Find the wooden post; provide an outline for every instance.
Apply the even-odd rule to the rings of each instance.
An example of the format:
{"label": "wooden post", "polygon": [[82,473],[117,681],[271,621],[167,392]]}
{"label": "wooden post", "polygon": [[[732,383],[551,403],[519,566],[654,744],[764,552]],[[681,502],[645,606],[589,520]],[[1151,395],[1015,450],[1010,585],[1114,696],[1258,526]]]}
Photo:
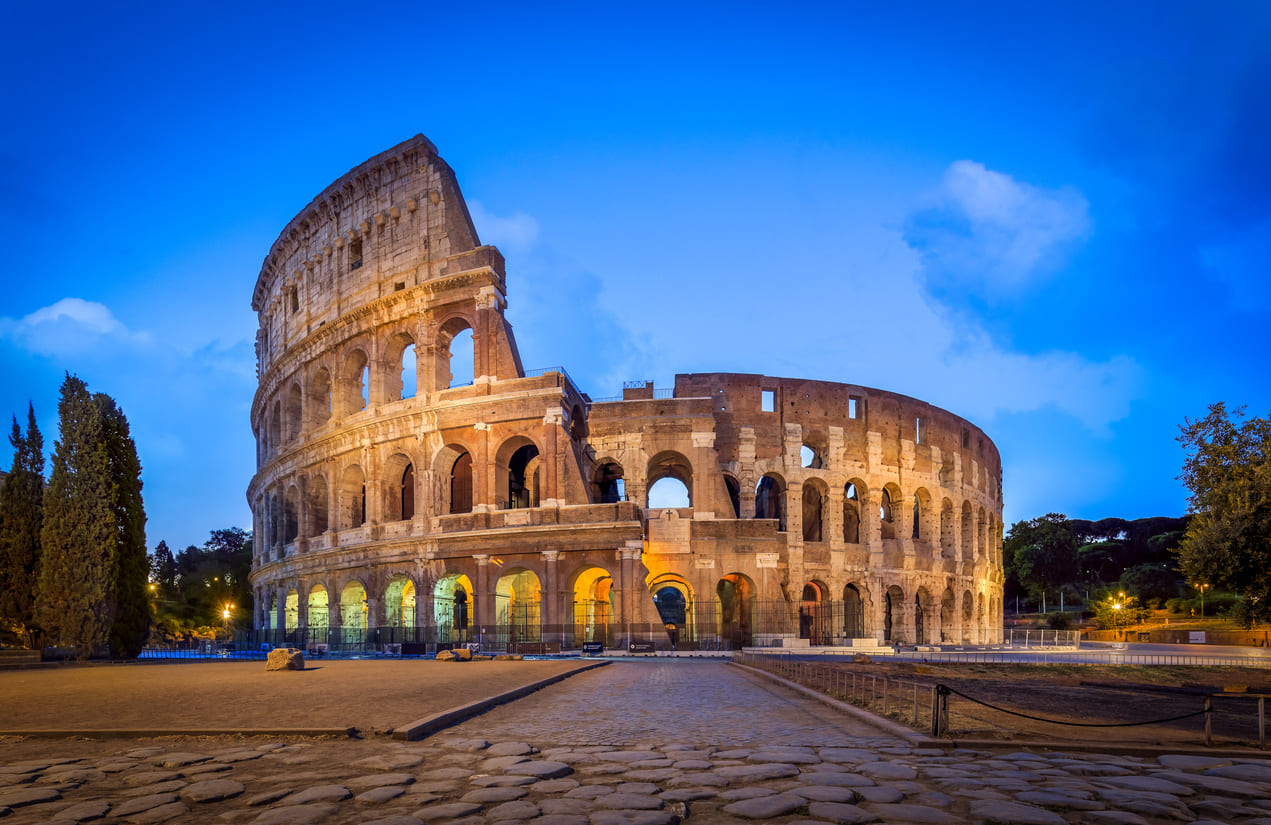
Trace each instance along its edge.
{"label": "wooden post", "polygon": [[931,685],[931,735],[934,737],[940,737],[939,710],[939,700],[938,689],[936,685]]}
{"label": "wooden post", "polygon": [[884,676],[883,681],[882,708],[882,712],[883,716],[887,716],[888,710],[888,685],[889,681],[888,677]]}
{"label": "wooden post", "polygon": [[918,701],[918,683],[914,682],[913,685],[913,721],[916,728],[919,722]]}
{"label": "wooden post", "polygon": [[1265,749],[1265,696],[1258,696],[1258,720],[1259,742],[1259,749]]}
{"label": "wooden post", "polygon": [[1207,747],[1212,745],[1212,696],[1206,695],[1204,699],[1204,713],[1205,723],[1204,727],[1205,731],[1205,744]]}

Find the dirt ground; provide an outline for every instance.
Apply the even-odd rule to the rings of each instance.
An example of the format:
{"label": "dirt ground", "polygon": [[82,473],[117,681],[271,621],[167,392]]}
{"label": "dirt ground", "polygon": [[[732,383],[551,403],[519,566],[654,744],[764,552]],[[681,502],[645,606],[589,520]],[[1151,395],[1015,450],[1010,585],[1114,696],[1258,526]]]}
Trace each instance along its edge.
{"label": "dirt ground", "polygon": [[304,671],[266,672],[264,661],[223,661],[113,665],[65,665],[48,668],[0,671],[0,732],[51,730],[85,732],[115,729],[237,731],[246,729],[315,728],[355,728],[368,733],[397,727],[439,711],[502,692],[587,665],[581,661],[441,662],[430,660],[323,660],[309,663]]}
{"label": "dirt ground", "polygon": [[[901,681],[891,687],[888,715],[908,722],[913,716],[913,684],[918,684],[919,726],[926,729],[930,719],[930,685],[943,684],[973,699],[952,695],[948,698],[950,735],[957,738],[1179,745],[1201,745],[1204,740],[1204,716],[1144,725],[1107,727],[1090,726],[1161,720],[1201,711],[1206,693],[1223,694],[1213,699],[1212,728],[1214,744],[1258,745],[1257,694],[1271,694],[1271,671],[1260,668],[1215,667],[1036,665],[918,665],[906,663],[834,664],[839,686],[846,684],[845,675],[856,672],[860,689],[862,675]],[[1045,720],[1030,719],[986,707],[975,700]],[[1228,686],[1246,688],[1247,693],[1224,693]],[[898,697],[902,711],[896,711]]]}

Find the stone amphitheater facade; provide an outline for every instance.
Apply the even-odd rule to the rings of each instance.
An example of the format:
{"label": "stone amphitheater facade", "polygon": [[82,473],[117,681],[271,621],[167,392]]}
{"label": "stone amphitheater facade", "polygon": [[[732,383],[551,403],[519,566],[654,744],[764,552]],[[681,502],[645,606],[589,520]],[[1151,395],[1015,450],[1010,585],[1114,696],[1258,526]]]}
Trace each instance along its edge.
{"label": "stone amphitheater facade", "polygon": [[[481,245],[453,173],[428,139],[418,136],[366,161],[334,182],[286,226],[264,260],[251,300],[260,322],[257,343],[259,384],[250,412],[259,458],[247,494],[254,516],[254,629],[300,644],[433,646],[475,641],[490,649],[571,649],[587,642],[644,649],[909,643],[994,643],[1002,638],[1001,462],[994,443],[971,422],[913,398],[858,385],[725,373],[677,375],[672,392],[634,381],[617,398],[590,398],[563,369],[525,370],[508,321],[504,259],[495,247]],[[452,349],[470,335],[473,381],[452,387]],[[650,491],[667,485],[681,489],[688,506],[649,506]]]}

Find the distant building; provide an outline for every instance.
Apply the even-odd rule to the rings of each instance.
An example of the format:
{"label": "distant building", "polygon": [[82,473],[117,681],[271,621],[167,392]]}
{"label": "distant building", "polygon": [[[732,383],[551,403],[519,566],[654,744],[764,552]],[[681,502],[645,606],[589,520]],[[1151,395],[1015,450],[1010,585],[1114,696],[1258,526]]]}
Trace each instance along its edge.
{"label": "distant building", "polygon": [[[254,516],[255,627],[296,644],[442,644],[479,640],[488,649],[571,649],[585,641],[697,648],[808,644],[998,642],[1002,635],[1001,462],[994,444],[976,425],[916,399],[857,385],[729,373],[678,375],[671,391],[632,381],[615,398],[588,397],[562,368],[523,369],[508,320],[503,255],[480,243],[453,173],[426,138],[419,135],[363,163],[333,183],[286,226],[266,257],[251,299],[260,321],[257,343],[259,386],[250,411],[259,460],[247,494]],[[649,508],[650,491],[679,485],[688,506]],[[472,381],[458,384],[452,352],[471,339]]]}

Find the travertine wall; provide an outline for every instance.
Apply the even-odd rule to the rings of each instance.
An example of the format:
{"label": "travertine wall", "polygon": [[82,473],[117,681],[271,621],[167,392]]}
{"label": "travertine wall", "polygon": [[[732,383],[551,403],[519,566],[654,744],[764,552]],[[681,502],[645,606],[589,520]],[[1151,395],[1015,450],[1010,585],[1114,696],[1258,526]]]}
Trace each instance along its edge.
{"label": "travertine wall", "polygon": [[[593,401],[559,367],[526,374],[507,320],[503,258],[494,247],[481,246],[452,172],[425,137],[418,136],[366,162],[332,184],[287,226],[264,262],[252,299],[259,318],[259,385],[250,416],[258,447],[258,470],[247,491],[254,516],[257,627],[413,627],[494,640],[515,624],[521,637],[572,644],[599,634],[612,643],[651,634],[659,644],[716,636],[732,644],[841,644],[853,637],[924,643],[1001,640],[1001,462],[992,441],[973,424],[915,399],[856,385],[733,374],[680,375],[670,398],[643,383],[629,386],[621,400]],[[464,331],[472,332],[475,382],[451,387],[451,342]],[[648,509],[648,490],[668,476],[687,486],[689,508]],[[664,634],[654,593],[682,599],[686,620]],[[402,377],[413,350],[415,393]]]}

